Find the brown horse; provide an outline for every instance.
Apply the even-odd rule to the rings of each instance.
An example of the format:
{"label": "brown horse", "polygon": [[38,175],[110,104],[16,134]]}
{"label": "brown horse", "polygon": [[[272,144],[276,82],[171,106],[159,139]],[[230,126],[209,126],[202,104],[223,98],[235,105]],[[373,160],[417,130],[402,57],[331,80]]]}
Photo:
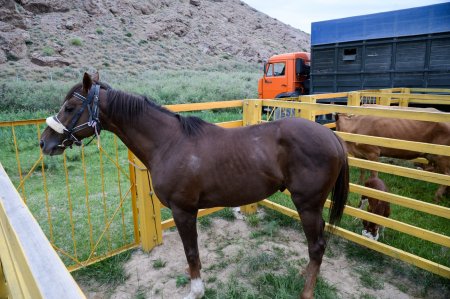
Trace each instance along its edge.
{"label": "brown horse", "polygon": [[[370,115],[358,115],[336,114],[336,130],[338,131],[356,134],[379,137],[442,145],[450,146],[450,123],[440,122],[433,122],[404,119],[381,117]],[[357,158],[378,161],[381,156],[408,160],[423,157],[427,159],[436,172],[443,174],[450,175],[450,156],[437,155],[405,150],[353,142],[346,142],[346,146],[349,153]],[[376,108],[432,112],[440,111],[432,108],[391,107],[376,105],[363,105],[366,109]],[[441,185],[437,190],[435,194],[435,202],[441,201],[449,188],[445,185]],[[365,170],[361,168],[359,182],[361,185],[365,180]],[[379,172],[372,170],[370,177],[377,177]]]}
{"label": "brown horse", "polygon": [[[376,214],[388,218],[390,215],[390,203],[366,196],[361,196],[360,208],[364,209],[363,206],[365,205],[364,202],[368,202],[368,207],[367,211],[371,213]],[[363,235],[378,241],[380,228],[383,232],[383,227],[375,223],[363,219],[363,224],[364,228]],[[388,192],[388,189],[383,181],[377,177],[369,178],[365,183],[365,187],[366,187],[386,192]]]}
{"label": "brown horse", "polygon": [[196,219],[198,209],[220,206],[230,207],[245,205],[259,201],[280,190],[288,189],[300,216],[307,239],[310,261],[305,271],[306,279],[301,298],[312,298],[316,280],[326,245],[324,234],[323,206],[328,195],[332,191],[329,223],[334,224],[340,220],[347,198],[349,185],[347,155],[343,142],[330,130],[316,123],[302,119],[287,119],[243,128],[225,129],[193,117],[183,117],[155,104],[146,98],[107,88],[96,79],[84,74],[83,82],[74,86],[68,93],[58,114],[47,119],[48,126],[43,133],[40,145],[44,154],[53,155],[60,154],[74,143],[79,144],[82,139],[99,133],[100,128],[115,133],[151,171],[155,192],[163,204],[170,208],[182,241],[188,263],[191,280],[191,290],[187,298],[201,298],[205,292],[200,275],[201,266],[197,242]]}

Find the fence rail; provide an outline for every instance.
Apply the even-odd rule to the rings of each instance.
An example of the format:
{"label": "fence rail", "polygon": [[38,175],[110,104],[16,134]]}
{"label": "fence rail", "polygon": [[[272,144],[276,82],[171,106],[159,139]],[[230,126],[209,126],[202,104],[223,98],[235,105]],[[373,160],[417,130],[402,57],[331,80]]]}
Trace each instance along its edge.
{"label": "fence rail", "polygon": [[[174,225],[173,219],[161,219],[161,206],[152,189],[151,178],[144,166],[115,137],[102,134],[100,151],[82,147],[79,152],[64,155],[61,161],[48,160],[42,156],[37,145],[44,119],[16,122],[0,122],[0,134],[8,135],[10,139],[0,145],[0,150],[8,153],[7,159],[2,155],[9,173],[22,197],[38,219],[53,247],[60,255],[70,270],[75,270],[141,244],[144,250],[149,250],[163,242],[162,231]],[[450,122],[450,114],[435,112],[393,110],[357,107],[369,98],[380,104],[406,106],[417,101],[429,103],[450,103],[450,90],[431,90],[439,95],[413,94],[424,90],[404,89],[400,88],[376,91],[366,91],[304,96],[292,101],[268,100],[243,100],[224,102],[172,105],[165,107],[176,112],[189,112],[213,109],[243,108],[243,119],[224,122],[218,124],[229,129],[269,121],[273,118],[273,111],[263,116],[262,111],[263,106],[290,110],[289,115],[314,120],[318,114],[339,113],[370,115],[437,122]],[[400,259],[437,274],[450,278],[450,268],[385,244],[371,240],[342,228],[336,228],[333,232],[359,244]],[[347,206],[345,210],[346,215],[371,221],[399,231],[448,248],[450,237],[442,234],[391,219],[387,219]],[[450,208],[390,193],[382,192],[351,183],[350,192],[368,196],[450,220]],[[422,171],[405,167],[350,158],[350,165],[361,168],[378,171],[439,184],[450,186],[450,176]],[[435,145],[342,133],[337,133],[346,141],[380,145],[401,149],[412,149],[440,155],[450,156],[450,147],[441,145]],[[258,204],[298,219],[297,212],[265,199]],[[317,104],[316,100],[338,98],[347,97],[348,106]],[[243,213],[250,214],[256,212],[257,204],[240,207]],[[198,217],[208,215],[222,208],[200,210]],[[2,258],[3,272],[7,277],[10,270],[4,262],[13,258]],[[86,230],[81,237],[75,226],[81,223]],[[64,219],[53,218],[62,211],[66,212]],[[114,179],[102,173],[114,172]],[[0,280],[0,295],[5,289]],[[54,186],[60,186],[58,192],[54,193]],[[82,248],[81,244],[87,244],[87,248]],[[92,173],[99,174],[93,178]],[[326,124],[332,128],[334,124]]]}
{"label": "fence rail", "polygon": [[[296,115],[312,120],[316,117],[315,111],[322,113],[336,112],[378,116],[438,122],[450,122],[450,114],[434,112],[393,110],[388,110],[381,108],[368,108],[356,107],[365,96],[362,92],[355,97],[355,93],[347,93],[349,106],[328,105],[313,103],[318,99],[341,97],[344,93],[324,95],[300,97],[298,101],[262,100],[244,100],[243,125],[249,125],[264,122],[261,113],[262,106],[277,108],[294,109]],[[371,240],[342,228],[337,228],[331,231],[352,241],[393,257],[397,258],[450,279],[450,268],[448,267],[382,243]],[[348,205],[343,212],[347,215],[374,222],[398,231],[445,247],[450,247],[450,237],[442,234],[391,219],[387,219],[352,207]],[[450,208],[390,193],[375,190],[351,183],[350,191],[362,195],[370,196],[408,208],[445,218],[450,220]],[[450,186],[450,176],[398,166],[352,158],[348,158],[350,165],[362,168],[384,172],[402,176]],[[446,146],[365,136],[338,132],[346,140],[356,142],[381,145],[387,147],[415,150],[441,155],[450,156],[450,147]],[[294,218],[299,218],[297,212],[269,201],[265,200],[258,204],[274,209]],[[243,213],[253,213],[256,209],[256,205],[241,207]],[[162,229],[166,229],[173,226],[175,222],[171,219],[163,222]],[[430,97],[428,101],[433,103],[440,102],[441,98]],[[391,98],[387,103],[391,104]]]}

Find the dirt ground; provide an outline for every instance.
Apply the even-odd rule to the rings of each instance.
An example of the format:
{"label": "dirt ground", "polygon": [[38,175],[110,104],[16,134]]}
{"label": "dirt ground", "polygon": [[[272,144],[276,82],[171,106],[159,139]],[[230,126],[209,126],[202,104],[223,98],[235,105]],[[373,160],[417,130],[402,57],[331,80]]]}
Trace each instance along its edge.
{"label": "dirt ground", "polygon": [[[263,253],[278,253],[282,251],[280,272],[288,264],[294,265],[301,264],[298,268],[304,267],[308,259],[306,243],[303,232],[290,228],[283,227],[279,232],[269,237],[254,237],[259,228],[250,226],[241,214],[236,212],[237,220],[229,221],[219,218],[212,218],[210,225],[206,228],[199,228],[199,242],[200,254],[203,267],[202,276],[206,288],[220,288],[224,286],[221,282],[225,283],[236,276],[246,258]],[[116,299],[135,298],[182,298],[189,293],[189,283],[183,286],[177,286],[177,278],[182,277],[187,266],[180,238],[177,231],[173,230],[164,232],[163,237],[164,244],[156,248],[148,254],[137,249],[125,265],[128,278],[125,283],[114,288],[93,283],[81,286],[88,298],[112,298]],[[439,290],[428,290],[427,295],[419,295],[422,293],[411,279],[398,278],[402,281],[401,287],[388,281],[383,275],[375,274],[371,278],[380,281],[376,288],[364,286],[363,281],[367,281],[361,276],[361,265],[358,261],[351,259],[341,250],[345,245],[346,241],[341,240],[329,245],[338,247],[327,251],[324,257],[320,275],[327,284],[335,287],[339,297],[344,298],[445,298],[446,294]],[[154,268],[155,261],[165,261],[164,267]],[[241,298],[238,294],[235,298]]]}

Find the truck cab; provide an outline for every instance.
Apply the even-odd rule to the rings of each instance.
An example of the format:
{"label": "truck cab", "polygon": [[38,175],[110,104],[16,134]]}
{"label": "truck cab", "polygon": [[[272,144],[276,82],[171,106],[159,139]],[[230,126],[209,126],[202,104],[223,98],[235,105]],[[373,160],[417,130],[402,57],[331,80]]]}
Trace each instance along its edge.
{"label": "truck cab", "polygon": [[261,99],[268,99],[288,97],[296,97],[302,95],[309,94],[310,53],[305,52],[297,52],[293,53],[289,53],[272,56],[267,63],[264,64],[264,72],[263,77],[258,80],[258,97]]}

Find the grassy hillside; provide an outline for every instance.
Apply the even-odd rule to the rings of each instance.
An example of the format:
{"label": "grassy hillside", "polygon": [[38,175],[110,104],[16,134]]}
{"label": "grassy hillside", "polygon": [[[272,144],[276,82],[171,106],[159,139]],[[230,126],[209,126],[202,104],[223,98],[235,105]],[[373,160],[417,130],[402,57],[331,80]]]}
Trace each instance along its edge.
{"label": "grassy hillside", "polygon": [[[261,74],[257,69],[237,69],[230,71],[223,72],[217,71],[186,70],[174,71],[149,71],[133,77],[125,76],[113,76],[107,73],[100,73],[101,80],[111,85],[113,88],[144,95],[154,99],[159,104],[191,103],[196,102],[216,101],[257,97],[257,81]],[[48,80],[43,82],[28,81],[12,79],[14,80],[0,82],[0,121],[43,117],[59,110],[62,101],[70,87],[78,82],[77,80],[65,81]]]}

